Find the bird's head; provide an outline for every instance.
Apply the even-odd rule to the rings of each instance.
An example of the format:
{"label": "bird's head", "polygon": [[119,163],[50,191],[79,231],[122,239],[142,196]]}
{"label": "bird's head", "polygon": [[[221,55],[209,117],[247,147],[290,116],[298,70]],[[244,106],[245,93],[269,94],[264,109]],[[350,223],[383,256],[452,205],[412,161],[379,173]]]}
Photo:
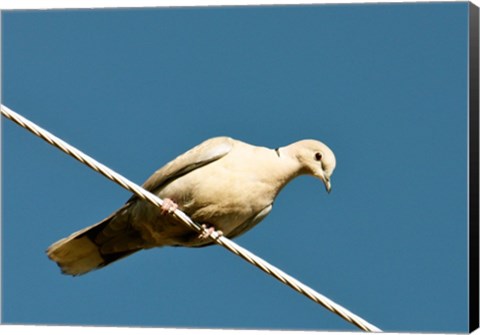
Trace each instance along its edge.
{"label": "bird's head", "polygon": [[295,144],[297,151],[297,158],[303,167],[301,173],[311,175],[318,178],[323,182],[328,193],[331,191],[331,177],[336,165],[335,155],[329,147],[320,141],[312,140],[303,140],[296,143]]}

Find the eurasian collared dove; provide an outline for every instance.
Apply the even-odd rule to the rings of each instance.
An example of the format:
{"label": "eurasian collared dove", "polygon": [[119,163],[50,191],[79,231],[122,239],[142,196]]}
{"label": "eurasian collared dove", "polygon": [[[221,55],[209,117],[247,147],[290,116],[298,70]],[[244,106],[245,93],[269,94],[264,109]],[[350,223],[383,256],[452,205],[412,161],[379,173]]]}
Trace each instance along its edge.
{"label": "eurasian collared dove", "polygon": [[165,246],[176,246],[199,247],[213,244],[211,240],[197,233],[166,213],[177,207],[188,215],[196,222],[221,232],[230,239],[244,233],[260,222],[270,211],[275,198],[282,188],[295,177],[306,173],[322,180],[329,193],[331,189],[330,179],[336,164],[334,153],[324,144],[314,140],[303,140],[281,148],[273,149],[255,146],[227,137],[216,137],[208,140],[181,155],[158,170],[143,184],[144,188],[165,200],[162,210],[134,195],[121,208],[99,223],[79,231],[51,245],[47,251],[48,257],[58,263],[63,273],[71,275],[80,275],[107,265],[142,249]]}

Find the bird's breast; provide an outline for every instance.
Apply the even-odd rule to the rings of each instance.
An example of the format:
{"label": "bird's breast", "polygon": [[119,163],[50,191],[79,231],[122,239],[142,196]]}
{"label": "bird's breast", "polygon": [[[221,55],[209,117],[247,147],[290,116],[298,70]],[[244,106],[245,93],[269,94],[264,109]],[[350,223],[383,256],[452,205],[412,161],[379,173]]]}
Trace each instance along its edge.
{"label": "bird's breast", "polygon": [[173,181],[159,192],[159,197],[169,197],[178,204],[180,209],[185,212],[196,222],[212,224],[218,229],[222,230],[226,236],[231,231],[244,223],[272,203],[276,194],[272,186],[257,175],[243,169],[236,169],[224,164],[220,165],[211,164],[201,169],[195,170],[184,176]]}

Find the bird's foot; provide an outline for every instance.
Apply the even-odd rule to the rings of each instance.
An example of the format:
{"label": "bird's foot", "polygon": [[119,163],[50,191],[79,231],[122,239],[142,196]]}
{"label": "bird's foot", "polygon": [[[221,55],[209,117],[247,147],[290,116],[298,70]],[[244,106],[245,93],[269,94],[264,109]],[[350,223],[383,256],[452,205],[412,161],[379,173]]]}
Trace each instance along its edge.
{"label": "bird's foot", "polygon": [[204,230],[198,237],[199,239],[203,240],[208,238],[211,237],[212,233],[216,232],[218,236],[218,237],[223,236],[223,232],[220,230],[214,230],[216,229],[212,226],[207,226],[206,224],[202,224],[201,227],[205,229]]}
{"label": "bird's foot", "polygon": [[170,214],[175,211],[178,207],[178,204],[177,204],[172,200],[168,198],[164,198],[166,199],[163,199],[163,203],[161,207],[161,214],[164,215],[168,213]]}

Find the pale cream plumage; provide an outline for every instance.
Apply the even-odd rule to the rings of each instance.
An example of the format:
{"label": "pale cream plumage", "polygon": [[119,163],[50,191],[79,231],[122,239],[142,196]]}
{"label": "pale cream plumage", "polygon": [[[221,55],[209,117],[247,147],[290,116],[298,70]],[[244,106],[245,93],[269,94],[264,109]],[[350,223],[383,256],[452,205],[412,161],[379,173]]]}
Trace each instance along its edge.
{"label": "pale cream plumage", "polygon": [[[196,222],[221,230],[226,237],[233,238],[244,233],[262,220],[270,211],[275,198],[283,187],[294,178],[303,174],[309,174],[322,180],[327,190],[331,191],[330,179],[336,164],[334,153],[323,143],[313,140],[303,140],[275,150],[251,145],[228,137],[217,137],[204,142],[178,157],[157,171],[144,183],[143,187],[163,199],[171,199]],[[158,208],[133,195],[124,206],[102,221],[75,233],[53,244],[47,251],[48,256],[59,265],[65,274],[78,275],[100,268],[142,249],[165,246],[178,246],[197,247],[212,244],[209,238],[199,238],[198,234]]]}

